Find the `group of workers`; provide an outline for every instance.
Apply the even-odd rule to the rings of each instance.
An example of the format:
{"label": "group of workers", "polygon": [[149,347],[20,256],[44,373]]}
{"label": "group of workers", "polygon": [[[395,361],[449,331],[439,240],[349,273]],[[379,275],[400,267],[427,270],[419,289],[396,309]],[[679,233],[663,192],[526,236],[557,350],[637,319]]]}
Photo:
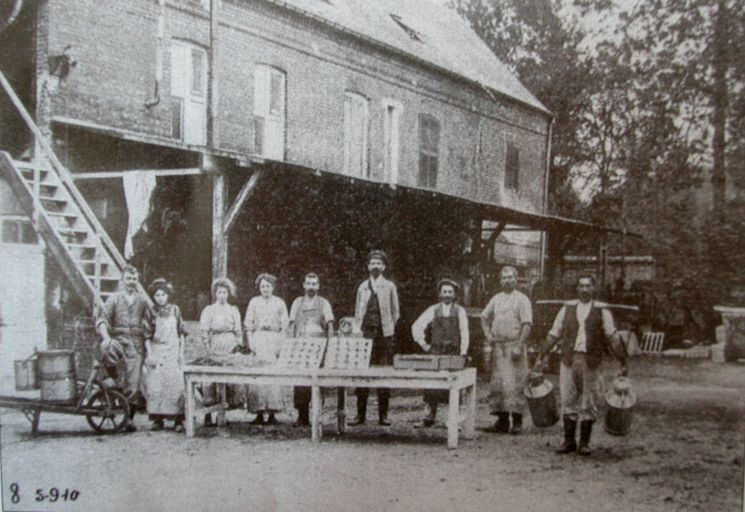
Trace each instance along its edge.
{"label": "group of workers", "polygon": [[[138,271],[133,267],[124,268],[122,289],[111,296],[97,316],[96,327],[102,339],[100,347],[107,370],[113,378],[119,378],[126,395],[137,406],[144,399],[154,430],[163,429],[165,420],[173,419],[175,431],[183,431],[183,381],[181,375],[185,331],[178,306],[169,302],[174,288],[163,279],[156,279],[149,288],[154,308],[138,292]],[[319,295],[320,279],[314,272],[306,275],[303,284],[304,294],[293,301],[289,314],[283,300],[273,295],[276,278],[263,272],[256,280],[260,294],[250,300],[242,323],[238,308],[228,302],[235,294],[234,284],[226,278],[215,280],[212,289],[214,302],[203,310],[200,319],[201,336],[208,351],[216,355],[248,350],[262,362],[270,364],[277,360],[284,337],[331,336],[335,321],[330,302]],[[533,366],[539,369],[546,356],[558,342],[561,350],[560,391],[565,440],[556,452],[591,454],[589,445],[603,380],[599,366],[606,347],[617,337],[611,312],[593,298],[595,283],[593,276],[581,276],[577,283],[578,299],[562,306]],[[529,376],[527,344],[532,324],[531,300],[517,289],[517,270],[507,265],[500,272],[501,291],[492,297],[481,314],[481,325],[486,342],[483,352],[491,354],[490,408],[497,419],[488,432],[520,434],[527,406],[523,391]],[[354,317],[362,336],[372,340],[371,365],[393,365],[395,327],[401,315],[396,284],[384,276],[388,257],[382,250],[371,251],[367,260],[368,277],[357,288]],[[439,302],[427,308],[411,326],[413,339],[428,354],[466,356],[469,345],[468,319],[464,308],[457,303],[458,283],[444,278],[437,285]],[[246,404],[249,411],[257,415],[252,424],[276,424],[275,413],[282,411],[282,397],[278,386],[228,386],[227,401],[234,405]],[[430,427],[435,424],[438,404],[448,402],[447,391],[425,391],[426,415],[417,427]],[[296,386],[293,398],[298,413],[297,426],[309,425],[310,388]],[[348,424],[354,426],[366,423],[369,388],[355,389],[357,414]],[[378,425],[391,425],[388,416],[390,389],[377,388]],[[202,400],[217,399],[214,386],[202,388]],[[624,374],[626,360],[623,351],[618,354]],[[208,414],[204,425],[213,424]],[[130,420],[127,429],[137,430]],[[577,443],[577,425],[581,433]]]}

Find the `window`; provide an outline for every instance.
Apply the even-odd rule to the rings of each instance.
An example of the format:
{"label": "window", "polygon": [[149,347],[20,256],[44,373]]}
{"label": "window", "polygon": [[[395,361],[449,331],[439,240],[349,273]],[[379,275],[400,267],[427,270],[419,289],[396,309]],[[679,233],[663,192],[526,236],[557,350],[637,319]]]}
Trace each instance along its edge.
{"label": "window", "polygon": [[2,243],[23,244],[30,244],[34,245],[38,243],[38,236],[31,223],[31,222],[24,220],[8,219],[2,221],[1,239]]}
{"label": "window", "polygon": [[286,137],[285,131],[286,121],[285,117],[286,107],[286,76],[283,71],[266,65],[257,65],[254,74],[254,147],[255,153],[264,157],[276,160],[284,160]]}
{"label": "window", "polygon": [[508,140],[506,144],[505,176],[504,185],[506,189],[517,190],[519,187],[519,169],[520,165],[519,160],[519,149],[513,140]]}
{"label": "window", "polygon": [[399,180],[400,142],[400,117],[403,109],[401,104],[392,100],[383,100],[384,114],[384,153],[385,179],[388,183],[397,184]]}
{"label": "window", "polygon": [[204,49],[186,41],[174,40],[171,46],[171,90],[172,100],[170,105],[171,111],[172,136],[188,144],[199,145],[206,145],[207,75],[207,54]]}
{"label": "window", "polygon": [[434,117],[427,115],[419,115],[419,170],[418,185],[427,188],[436,188],[439,159],[439,144],[440,128],[439,123]]}
{"label": "window", "polygon": [[368,130],[369,114],[368,99],[360,94],[347,92],[344,101],[344,173],[354,176],[368,176]]}

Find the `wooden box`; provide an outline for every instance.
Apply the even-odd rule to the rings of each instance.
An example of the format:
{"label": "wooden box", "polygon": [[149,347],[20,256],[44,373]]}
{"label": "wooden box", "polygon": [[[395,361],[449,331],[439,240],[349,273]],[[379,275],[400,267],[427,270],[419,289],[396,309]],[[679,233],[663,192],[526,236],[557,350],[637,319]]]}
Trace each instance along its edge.
{"label": "wooden box", "polygon": [[394,368],[399,369],[428,370],[439,370],[439,364],[437,356],[427,355],[401,354],[396,354],[394,357],[393,364]]}
{"label": "wooden box", "polygon": [[462,370],[465,366],[465,356],[457,355],[446,355],[444,356],[436,356],[439,362],[438,367],[439,370]]}

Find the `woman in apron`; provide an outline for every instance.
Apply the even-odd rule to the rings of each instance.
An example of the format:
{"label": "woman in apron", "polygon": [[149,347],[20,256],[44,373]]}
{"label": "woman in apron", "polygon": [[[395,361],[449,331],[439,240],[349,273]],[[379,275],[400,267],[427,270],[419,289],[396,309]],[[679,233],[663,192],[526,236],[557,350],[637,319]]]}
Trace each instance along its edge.
{"label": "woman in apron", "polygon": [[146,315],[144,326],[146,356],[143,372],[147,411],[152,422],[151,430],[163,430],[165,420],[174,420],[174,431],[183,432],[184,408],[184,389],[182,371],[183,349],[185,332],[180,311],[177,305],[169,303],[169,298],[173,293],[173,287],[164,279],[160,278],[153,281],[148,290],[155,304],[154,310]]}
{"label": "woman in apron", "polygon": [[[231,297],[235,297],[235,285],[227,278],[215,279],[212,285],[214,303],[206,307],[202,312],[200,318],[200,329],[202,340],[210,354],[219,355],[230,354],[243,345],[241,321],[238,308],[228,302]],[[226,385],[226,393],[229,406],[241,406],[245,400],[245,387],[241,385]],[[202,387],[203,402],[206,406],[217,402],[217,385],[211,384]],[[213,426],[211,415],[207,414],[204,419],[204,426]]]}
{"label": "woman in apron", "polygon": [[[279,355],[288,324],[288,311],[283,300],[273,295],[276,278],[270,274],[262,273],[256,278],[256,283],[259,287],[260,295],[251,299],[247,308],[244,323],[250,349],[255,353],[258,360],[267,364],[275,363]],[[266,386],[248,385],[248,410],[257,415],[252,424],[256,425],[277,424],[275,413],[283,410],[282,392],[280,386]],[[269,418],[264,418],[265,413]]]}

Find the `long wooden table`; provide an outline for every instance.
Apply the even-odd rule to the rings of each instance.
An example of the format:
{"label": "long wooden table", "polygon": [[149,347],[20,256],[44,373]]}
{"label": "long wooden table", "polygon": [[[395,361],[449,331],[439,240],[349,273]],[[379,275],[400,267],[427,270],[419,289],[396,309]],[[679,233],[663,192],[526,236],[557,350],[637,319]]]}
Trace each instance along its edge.
{"label": "long wooden table", "polygon": [[[183,369],[185,384],[185,395],[186,435],[193,438],[196,428],[196,418],[216,411],[219,426],[224,426],[226,406],[224,384],[256,385],[307,386],[311,388],[311,429],[313,442],[320,442],[322,435],[321,410],[321,387],[340,387],[337,414],[337,430],[341,435],[345,430],[346,420],[344,387],[357,387],[413,389],[440,389],[449,391],[449,401],[447,425],[448,433],[447,443],[449,448],[457,448],[459,435],[460,411],[460,391],[465,389],[466,395],[462,434],[464,439],[472,439],[475,434],[476,390],[476,368],[471,368],[455,371],[435,371],[401,370],[385,366],[356,370],[333,370],[327,369],[305,370],[272,367],[231,367],[186,365]],[[198,384],[219,383],[223,389],[221,402],[211,406],[198,408],[195,397],[195,389]]]}

